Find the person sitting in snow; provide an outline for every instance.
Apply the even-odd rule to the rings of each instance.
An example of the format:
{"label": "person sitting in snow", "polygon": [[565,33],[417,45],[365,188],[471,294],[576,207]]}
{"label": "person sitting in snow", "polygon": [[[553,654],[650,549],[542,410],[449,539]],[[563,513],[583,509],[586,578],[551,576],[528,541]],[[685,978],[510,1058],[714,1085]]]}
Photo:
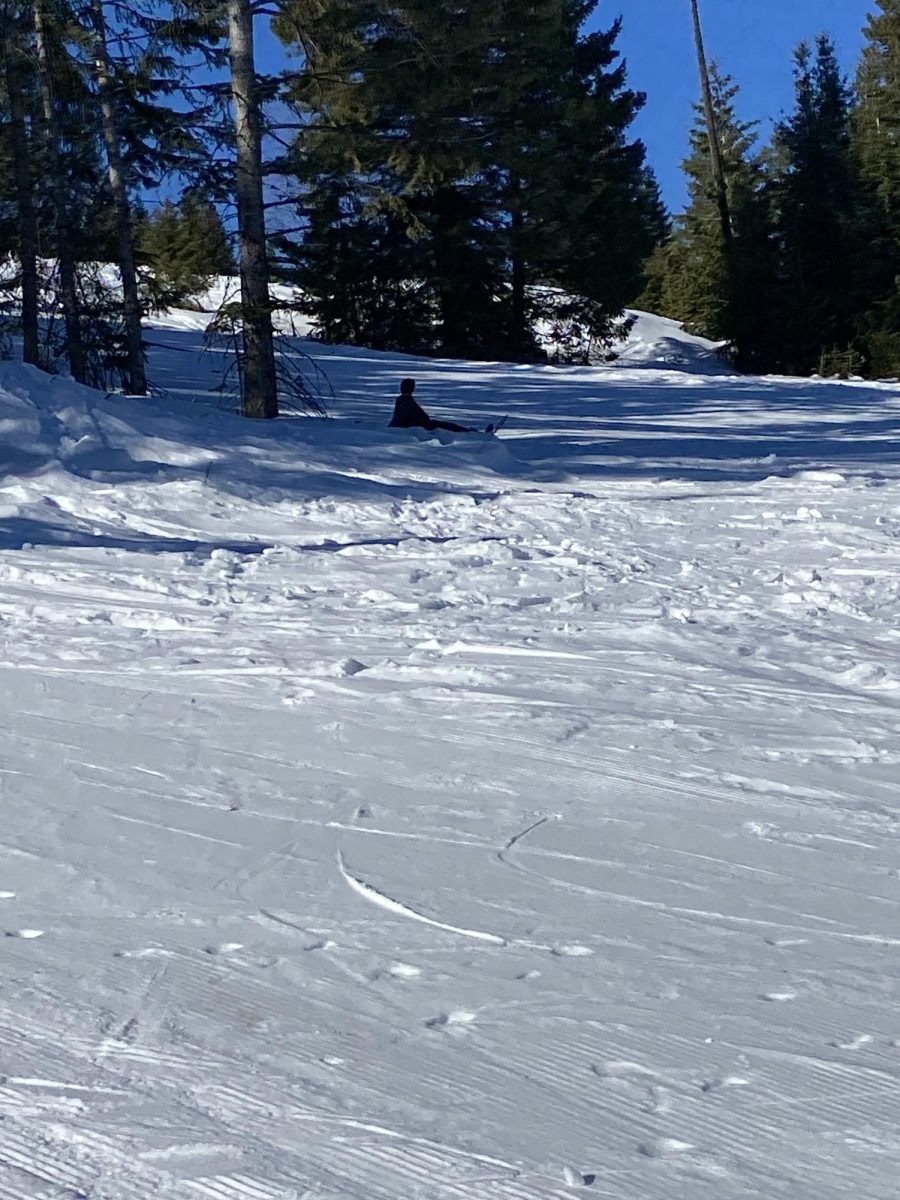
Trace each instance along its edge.
{"label": "person sitting in snow", "polygon": [[430,418],[414,397],[416,383],[415,379],[407,378],[402,381],[399,395],[396,400],[393,416],[389,423],[391,427],[410,428],[423,428],[430,431],[439,429],[454,432],[475,432],[471,427],[467,427],[451,422],[437,421]]}

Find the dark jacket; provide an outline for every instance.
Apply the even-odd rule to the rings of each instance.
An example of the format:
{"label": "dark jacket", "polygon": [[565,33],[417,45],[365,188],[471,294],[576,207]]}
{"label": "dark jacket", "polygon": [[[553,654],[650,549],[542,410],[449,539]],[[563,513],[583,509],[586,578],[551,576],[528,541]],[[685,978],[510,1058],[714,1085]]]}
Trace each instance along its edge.
{"label": "dark jacket", "polygon": [[393,416],[389,426],[405,428],[419,427],[429,429],[433,427],[433,423],[412,395],[402,394],[396,400]]}

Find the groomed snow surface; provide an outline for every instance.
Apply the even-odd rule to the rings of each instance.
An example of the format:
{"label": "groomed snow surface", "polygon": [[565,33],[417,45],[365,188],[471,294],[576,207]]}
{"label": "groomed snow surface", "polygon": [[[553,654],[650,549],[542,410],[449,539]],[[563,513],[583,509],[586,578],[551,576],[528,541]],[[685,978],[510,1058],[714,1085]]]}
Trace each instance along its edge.
{"label": "groomed snow surface", "polygon": [[[10,363],[0,365],[0,615],[3,639],[0,739],[0,1199],[13,1200],[517,1200],[584,1195],[626,1200],[897,1200],[900,1150],[900,387],[731,377],[674,326],[643,317],[614,367],[577,369],[429,362],[336,347],[315,350],[337,393],[333,421],[240,422],[210,391],[218,360],[199,354],[202,318],[176,312],[150,329],[152,377],[167,393],[151,402],[108,398]],[[410,373],[434,413],[481,423],[510,412],[501,438],[438,438],[385,428],[398,379]]]}

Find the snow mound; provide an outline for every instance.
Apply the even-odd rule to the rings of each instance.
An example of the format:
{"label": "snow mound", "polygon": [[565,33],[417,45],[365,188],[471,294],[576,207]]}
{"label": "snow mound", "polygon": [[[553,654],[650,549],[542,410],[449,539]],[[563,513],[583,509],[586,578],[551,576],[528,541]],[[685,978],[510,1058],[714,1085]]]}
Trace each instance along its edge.
{"label": "snow mound", "polygon": [[733,373],[721,356],[723,345],[686,332],[681,322],[638,310],[629,310],[628,315],[634,319],[634,324],[625,339],[612,348],[618,356],[617,365],[624,365],[687,370],[692,373],[711,374],[728,374]]}

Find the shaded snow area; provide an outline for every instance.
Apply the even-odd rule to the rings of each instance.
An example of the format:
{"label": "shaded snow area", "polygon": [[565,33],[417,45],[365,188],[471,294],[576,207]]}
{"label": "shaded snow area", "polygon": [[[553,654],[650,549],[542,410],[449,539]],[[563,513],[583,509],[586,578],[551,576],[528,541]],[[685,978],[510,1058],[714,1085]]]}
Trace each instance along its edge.
{"label": "shaded snow area", "polygon": [[[628,1200],[896,1200],[900,1156],[900,388],[730,376],[688,369],[692,342],[655,365],[648,347],[680,336],[646,325],[621,363],[597,370],[428,362],[356,350],[315,350],[336,391],[335,420],[247,424],[221,411],[196,314],[175,314],[151,328],[151,375],[166,392],[154,401],[113,400],[13,364],[0,364],[0,786],[0,953],[0,1199],[5,1200],[530,1200],[579,1195]],[[511,412],[501,437],[434,437],[385,428],[399,378],[410,373],[434,414],[481,423]]]}

